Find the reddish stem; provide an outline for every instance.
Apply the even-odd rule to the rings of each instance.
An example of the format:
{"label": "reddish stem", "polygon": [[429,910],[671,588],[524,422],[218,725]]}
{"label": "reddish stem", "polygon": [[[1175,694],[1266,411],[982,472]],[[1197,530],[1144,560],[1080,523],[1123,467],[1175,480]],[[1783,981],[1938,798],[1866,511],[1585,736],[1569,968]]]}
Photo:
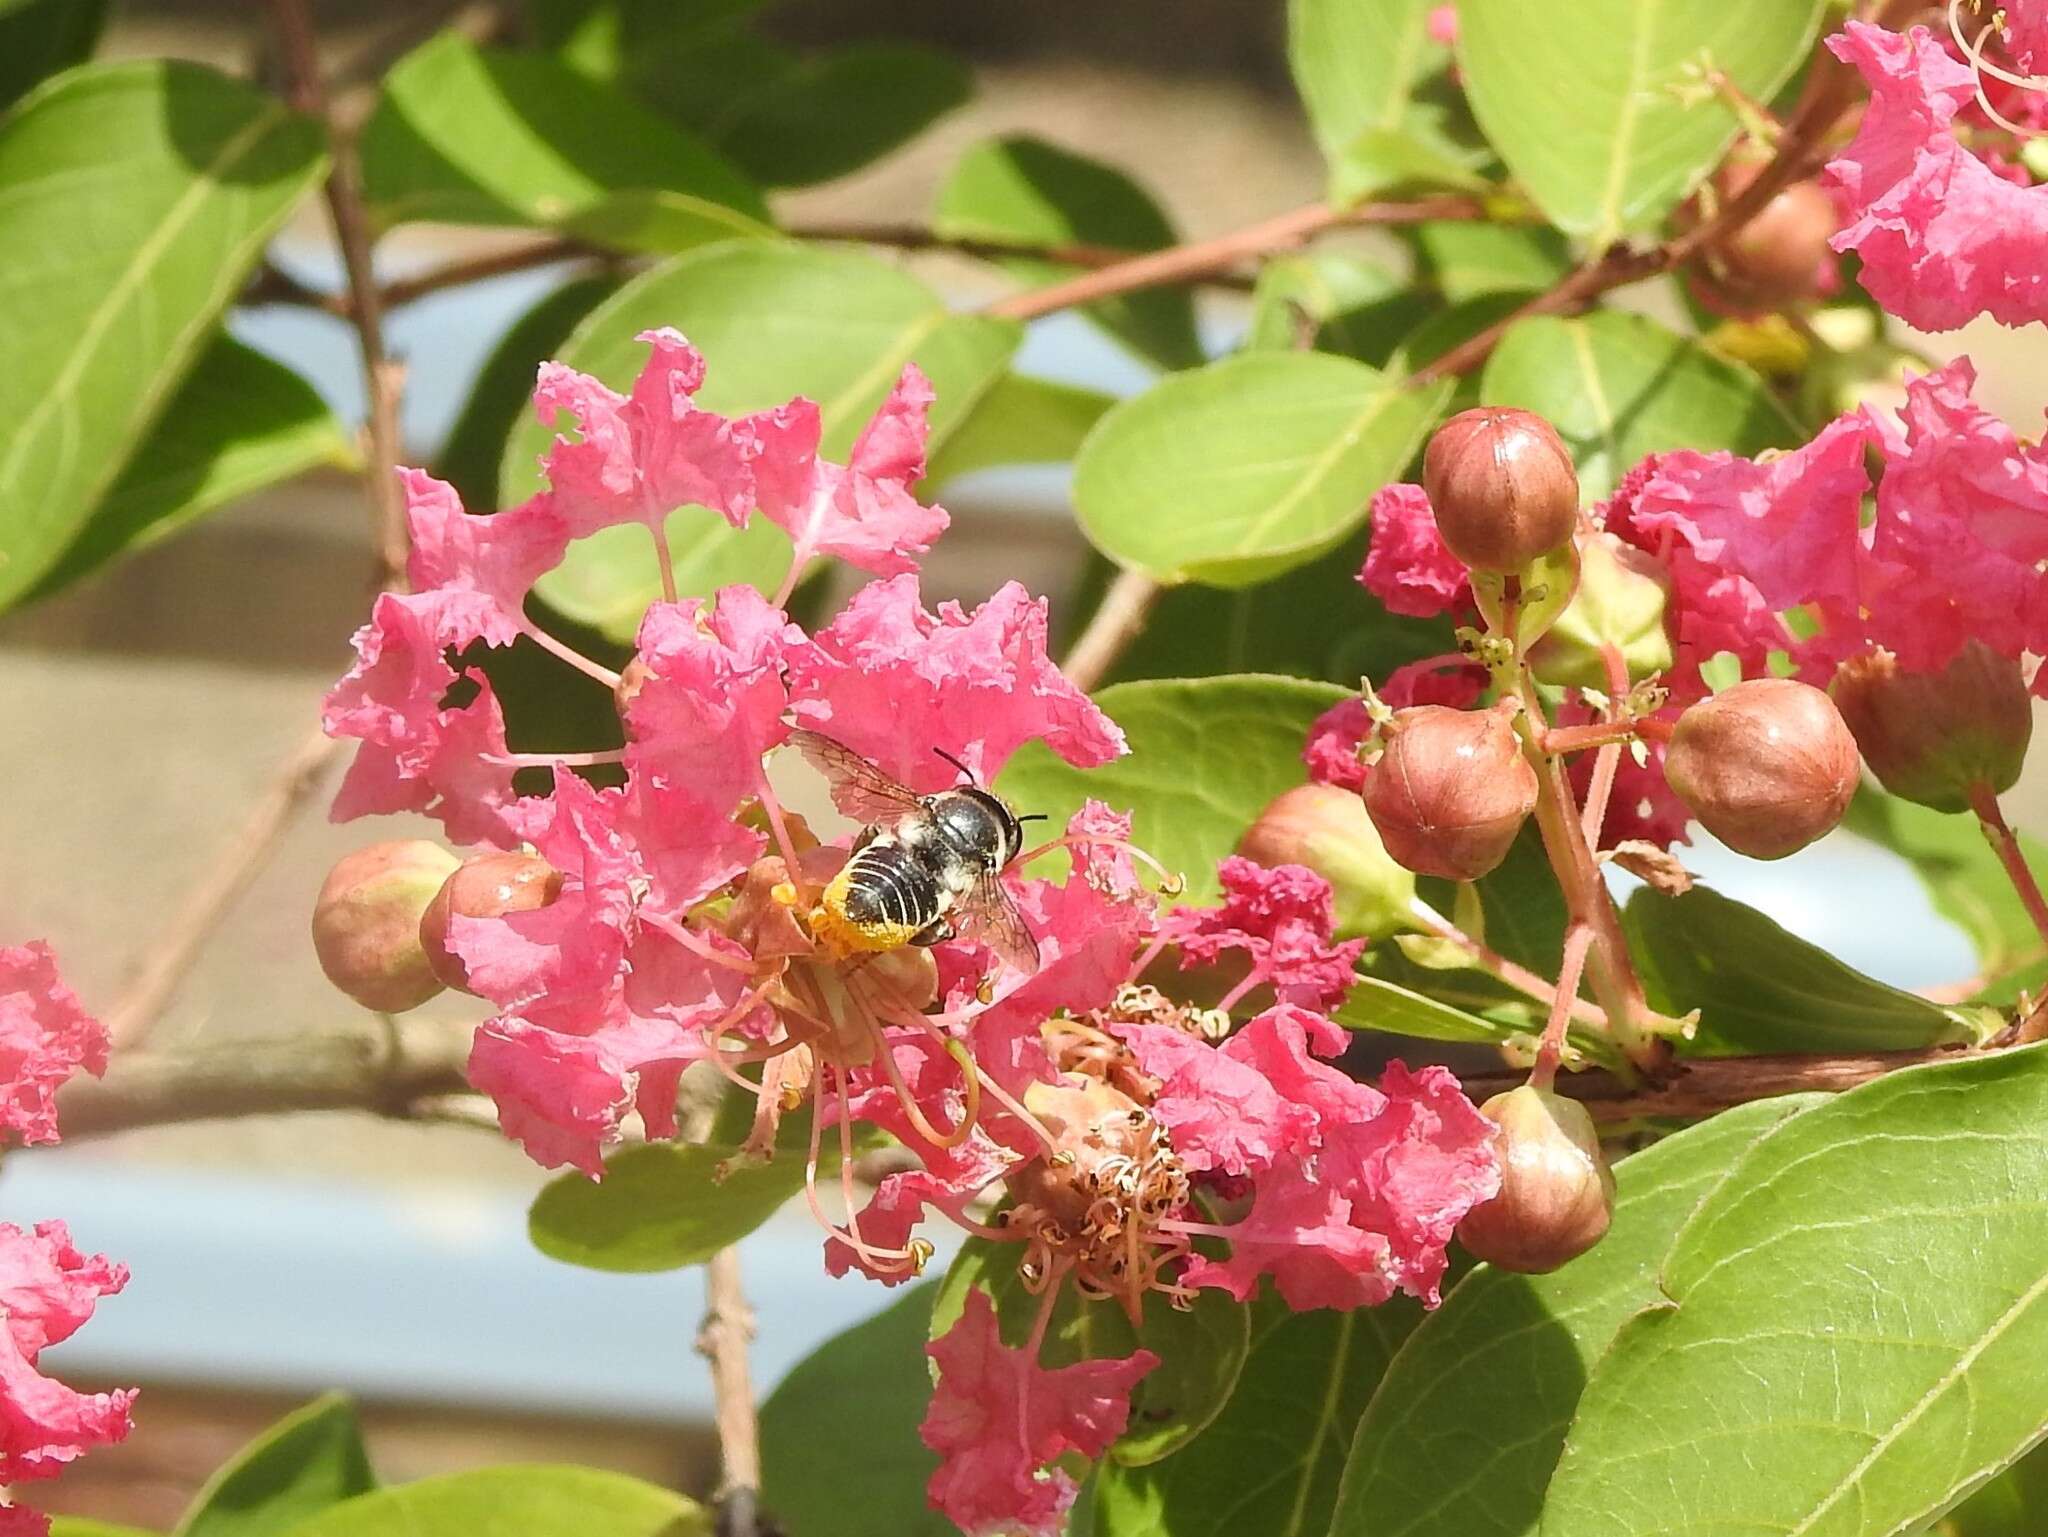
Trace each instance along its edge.
{"label": "reddish stem", "polygon": [[2048,905],[2019,845],[2017,837],[2007,822],[1989,785],[1981,782],[1970,787],[1969,798],[1986,837],[2005,870],[2038,932],[2048,942]]}
{"label": "reddish stem", "polygon": [[1563,1051],[1573,1004],[1594,935],[1590,925],[1575,922],[1569,929],[1565,938],[1558,981],[1551,1009],[1529,1080],[1532,1086],[1547,1092],[1552,1088]]}

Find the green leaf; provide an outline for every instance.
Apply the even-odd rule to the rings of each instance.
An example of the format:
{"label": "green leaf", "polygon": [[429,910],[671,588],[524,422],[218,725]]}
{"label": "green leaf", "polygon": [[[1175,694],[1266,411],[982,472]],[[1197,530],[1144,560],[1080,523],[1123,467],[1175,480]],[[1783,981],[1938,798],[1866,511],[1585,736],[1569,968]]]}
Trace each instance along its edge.
{"label": "green leaf", "polygon": [[82,1517],[58,1515],[51,1519],[50,1537],[160,1537],[155,1533],[133,1527],[104,1522]]}
{"label": "green leaf", "polygon": [[1751,456],[1768,447],[1786,447],[1799,440],[1799,430],[1752,371],[1718,357],[1642,316],[1603,310],[1580,318],[1536,317],[1515,324],[1489,359],[1480,383],[1484,403],[1529,409],[1549,417],[1574,453],[1584,494],[1590,498],[1608,495],[1618,479],[1648,453],[1674,449],[1727,450]]}
{"label": "green leaf", "polygon": [[1096,421],[1115,403],[1112,395],[1017,373],[1006,373],[996,380],[930,464],[924,487],[933,492],[957,477],[995,466],[1069,462]]}
{"label": "green leaf", "polygon": [[830,1533],[837,1537],[957,1537],[957,1528],[929,1507],[924,1488],[938,1461],[919,1441],[918,1430],[933,1390],[925,1350],[937,1280],[913,1286],[883,1312],[831,1338],[794,1367],[761,1407],[762,1503],[792,1533]]}
{"label": "green leaf", "polygon": [[[662,1143],[625,1148],[605,1159],[605,1177],[597,1182],[576,1171],[553,1178],[541,1191],[530,1208],[528,1228],[535,1247],[552,1258],[592,1269],[618,1273],[660,1272],[698,1264],[754,1231],[804,1186],[804,1157],[790,1149],[764,1163],[745,1159],[737,1145]],[[820,1168],[837,1167],[836,1149],[821,1153]]]}
{"label": "green leaf", "polygon": [[[1140,1466],[1168,1457],[1199,1435],[1227,1404],[1249,1349],[1251,1311],[1218,1289],[1201,1289],[1188,1309],[1175,1310],[1158,1291],[1146,1294],[1140,1325],[1134,1329],[1119,1301],[1083,1298],[1072,1284],[1061,1287],[1038,1357],[1043,1365],[1057,1369],[1085,1359],[1126,1358],[1141,1347],[1155,1352],[1161,1362],[1135,1386],[1127,1429],[1110,1450],[1108,1462]],[[1029,1337],[1043,1298],[1026,1290],[1018,1272],[1021,1246],[970,1237],[944,1276],[932,1305],[930,1336],[940,1338],[960,1319],[969,1290],[980,1290],[993,1302],[1003,1343],[1020,1348]]]}
{"label": "green leaf", "polygon": [[1372,1309],[1295,1313],[1270,1296],[1251,1309],[1252,1344],[1230,1403],[1202,1434],[1199,1451],[1135,1469],[1108,1462],[1097,1472],[1095,1511],[1097,1537],[1167,1534],[1176,1537],[1319,1537],[1326,1531],[1352,1432],[1396,1348],[1424,1316],[1420,1304],[1404,1296]]}
{"label": "green leaf", "polygon": [[1354,147],[1362,134],[1399,130],[1416,83],[1442,63],[1445,50],[1428,37],[1429,0],[1289,0],[1289,62],[1318,144],[1333,164]]}
{"label": "green leaf", "polygon": [[321,397],[293,370],[218,333],[185,379],[164,415],[62,556],[37,584],[32,596],[40,598],[82,578],[125,551],[150,546],[209,513],[317,466],[353,466],[356,451]]}
{"label": "green leaf", "polygon": [[1424,223],[1414,231],[1423,273],[1452,304],[1501,293],[1528,294],[1548,287],[1571,268],[1571,252],[1565,239],[1556,229],[1541,225],[1496,223],[1484,220],[1455,220]]}
{"label": "green leaf", "polygon": [[1321,353],[1246,353],[1166,379],[1108,413],[1083,445],[1075,467],[1073,499],[1084,533],[1105,556],[1167,584],[1195,580],[1221,587],[1247,587],[1303,564],[1339,544],[1366,519],[1371,494],[1397,477],[1423,440],[1451,386],[1403,390],[1366,365]]}
{"label": "green leaf", "polygon": [[[1356,578],[1364,557],[1365,539],[1355,537],[1334,551],[1258,586],[1227,590],[1191,584],[1163,591],[1144,630],[1118,658],[1107,681],[1256,672],[1289,674],[1343,684],[1354,690],[1362,675],[1382,677],[1402,663],[1446,652],[1456,645],[1447,622],[1395,616],[1363,595]],[[1115,569],[1098,555],[1092,560],[1085,584],[1088,600],[1068,607],[1069,623],[1108,586]]]}
{"label": "green leaf", "polygon": [[457,488],[467,509],[483,513],[499,507],[500,460],[513,429],[529,411],[539,363],[559,355],[578,324],[619,287],[617,280],[603,275],[573,279],[547,295],[513,323],[478,370],[465,403],[442,448],[436,473]]}
{"label": "green leaf", "polygon": [[290,1537],[560,1537],[567,1533],[602,1533],[604,1537],[712,1537],[712,1521],[699,1506],[675,1493],[627,1476],[592,1468],[546,1465],[507,1465],[451,1474],[388,1488],[343,1503],[294,1527]]}
{"label": "green leaf", "polygon": [[1133,816],[1133,839],[1187,880],[1186,903],[1209,901],[1217,894],[1216,863],[1233,850],[1248,824],[1274,797],[1306,779],[1299,755],[1308,725],[1344,693],[1329,685],[1273,676],[1247,675],[1207,679],[1146,681],[1116,685],[1098,692],[1096,701],[1124,730],[1131,750],[1127,756],[1095,770],[1076,770],[1038,744],[1029,744],[1013,757],[997,783],[1001,793],[1021,810],[1047,813],[1058,827],[1091,796]]}
{"label": "green leaf", "polygon": [[[933,214],[934,229],[951,238],[1037,245],[1082,244],[1138,253],[1174,244],[1174,227],[1149,194],[1121,170],[1030,136],[1016,135],[980,143],[966,152],[938,192]],[[1202,362],[1191,297],[1185,290],[1163,286],[1087,306],[1083,313],[1140,356],[1173,370]],[[1028,285],[1043,285],[1079,270],[1072,266],[1024,258],[1005,258],[1002,265]]]}
{"label": "green leaf", "polygon": [[1478,192],[1486,190],[1488,182],[1471,166],[1472,155],[1460,153],[1436,136],[1412,126],[1399,129],[1367,129],[1339,153],[1331,173],[1331,199],[1341,208],[1351,208],[1375,195],[1401,187],[1436,188]]}
{"label": "green leaf", "polygon": [[1452,1289],[1439,1309],[1422,1320],[1386,1367],[1350,1448],[1330,1537],[1534,1537],[1544,1496],[1588,1372],[1627,1318],[1658,1300],[1657,1272],[1681,1225],[1745,1149],[1770,1138],[1819,1095],[1747,1104],[1654,1145],[1618,1165],[1616,1206],[1610,1231],[1596,1248],[1549,1276],[1523,1276],[1479,1265]]}
{"label": "green leaf", "polygon": [[210,1479],[176,1527],[172,1537],[280,1537],[303,1520],[374,1489],[376,1483],[365,1450],[353,1401],[341,1395],[326,1395],[287,1416],[248,1445]]}
{"label": "green leaf", "polygon": [[1701,86],[1700,66],[1716,67],[1753,100],[1768,101],[1806,58],[1823,7],[1819,0],[1569,0],[1460,0],[1458,54],[1473,112],[1516,180],[1555,223],[1599,248],[1627,234],[1651,231],[1716,163],[1739,131],[1735,115],[1716,92]]}
{"label": "green leaf", "polygon": [[1794,936],[1765,915],[1702,885],[1680,896],[1663,896],[1645,887],[1629,898],[1623,922],[1653,1007],[1678,1016],[1699,1009],[1699,1031],[1687,1048],[1688,1055],[1741,1055],[1754,1053],[1898,1050],[1983,1038],[1982,1021],[1968,1011],[1943,1007],[1865,976],[1826,952]]}
{"label": "green leaf", "polygon": [[[937,396],[932,412],[931,452],[936,456],[1001,376],[1022,332],[1014,322],[950,313],[934,293],[904,272],[862,252],[739,241],[691,253],[634,278],[584,319],[561,350],[560,359],[620,390],[630,386],[648,352],[634,337],[651,326],[674,325],[703,350],[709,366],[699,403],[726,414],[768,409],[802,393],[821,403],[824,453],[840,458],[912,359],[929,375]],[[542,598],[561,613],[628,644],[661,585],[646,532],[622,526],[575,543],[564,562],[536,584]],[[775,526],[759,518],[739,533],[706,509],[686,507],[668,520],[679,591],[704,596],[729,583],[748,582],[772,592],[788,566],[789,542]],[[520,500],[539,487],[538,461],[553,434],[528,415],[505,444],[498,487],[503,501]]]}
{"label": "green leaf", "polygon": [[1509,1024],[1493,1021],[1376,975],[1363,972],[1334,1018],[1348,1029],[1380,1031],[1412,1037],[1444,1041],[1498,1044],[1529,1029],[1527,1022]]}
{"label": "green leaf", "polygon": [[0,126],[0,270],[8,291],[8,362],[0,383],[0,610],[19,599],[61,558],[170,401],[270,236],[318,177],[323,164],[319,130],[269,97],[196,65],[166,61],[135,61],[76,69],[38,89]]}
{"label": "green leaf", "polygon": [[633,249],[673,250],[735,235],[765,235],[769,215],[757,189],[718,152],[613,90],[546,55],[482,50],[454,31],[444,31],[394,66],[361,140],[366,195],[378,220],[387,225],[413,220],[564,228]]}
{"label": "green leaf", "polygon": [[[1937,911],[1961,927],[1972,939],[1984,974],[1995,982],[2042,959],[2042,939],[1972,816],[1942,814],[1865,787],[1852,803],[1843,825],[1852,832],[1899,854],[1911,864]],[[2048,846],[2022,833],[2021,846],[2037,869],[2048,860]]]}
{"label": "green leaf", "polygon": [[806,186],[844,176],[897,149],[972,96],[972,78],[966,67],[949,54],[913,45],[870,43],[845,48],[802,62],[753,94],[750,102],[715,133],[715,142],[746,172],[768,187]]}
{"label": "green leaf", "polygon": [[1262,266],[1254,289],[1252,321],[1244,347],[1262,350],[1295,350],[1308,343],[1316,350],[1354,358],[1378,368],[1386,364],[1400,338],[1417,326],[1431,308],[1428,297],[1381,263],[1344,252],[1318,252],[1270,260]]}
{"label": "green leaf", "polygon": [[1940,1537],[2037,1537],[2048,1528],[2048,1448],[2037,1447],[1952,1511],[1933,1531]]}
{"label": "green leaf", "polygon": [[1932,1519],[2040,1440],[2048,1420],[2048,1267],[2041,1244],[2048,1204],[2048,1047],[1896,1072],[1807,1112],[1752,1149],[1686,1224],[1658,1277],[1666,1299],[1626,1323],[1590,1376],[1545,1505],[1545,1530],[1581,1537],[1640,1537],[1650,1490],[1656,1529],[1671,1536],[1842,1537],[1904,1532]]}
{"label": "green leaf", "polygon": [[45,78],[90,58],[99,41],[108,13],[108,0],[16,0],[0,6],[0,111],[4,111]]}

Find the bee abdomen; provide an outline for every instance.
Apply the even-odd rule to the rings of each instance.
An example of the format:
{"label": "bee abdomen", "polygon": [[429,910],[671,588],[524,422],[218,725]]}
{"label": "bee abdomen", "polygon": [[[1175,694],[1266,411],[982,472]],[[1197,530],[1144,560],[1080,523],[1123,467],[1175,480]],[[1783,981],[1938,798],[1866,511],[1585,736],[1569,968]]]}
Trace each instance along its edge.
{"label": "bee abdomen", "polygon": [[893,842],[876,842],[858,852],[848,866],[844,900],[846,918],[855,924],[917,930],[940,916],[941,894],[935,878],[909,850]]}

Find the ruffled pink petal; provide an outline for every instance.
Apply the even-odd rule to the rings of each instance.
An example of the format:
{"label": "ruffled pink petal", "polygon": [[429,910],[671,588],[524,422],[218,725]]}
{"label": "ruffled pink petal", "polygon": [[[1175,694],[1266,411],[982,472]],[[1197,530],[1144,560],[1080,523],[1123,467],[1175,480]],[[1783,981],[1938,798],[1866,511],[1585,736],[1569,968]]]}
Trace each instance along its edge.
{"label": "ruffled pink petal", "polygon": [[507,646],[521,633],[523,604],[538,576],[560,563],[570,540],[569,526],[545,494],[509,510],[485,516],[466,514],[454,488],[418,469],[400,469],[410,535],[408,581],[415,593],[440,593],[446,616],[439,627],[444,644],[461,645],[478,638],[493,646]]}
{"label": "ruffled pink petal", "polygon": [[1263,866],[1239,856],[1228,856],[1218,865],[1224,900],[1217,908],[1178,908],[1161,921],[1160,934],[1179,947],[1183,966],[1216,961],[1227,951],[1242,951],[1251,958],[1253,979],[1270,985],[1279,1001],[1332,1009],[1342,1002],[1355,982],[1354,967],[1366,941],[1333,942],[1333,891],[1327,879],[1299,865]]}
{"label": "ruffled pink petal", "polygon": [[1170,1135],[1176,1153],[1191,1171],[1240,1175],[1267,1168],[1286,1156],[1311,1149],[1319,1125],[1313,1109],[1289,1099],[1254,1065],[1173,1027],[1163,1026],[1119,1026],[1114,1033],[1131,1048],[1144,1072],[1162,1083],[1152,1111]]}
{"label": "ruffled pink petal", "polygon": [[[0,947],[0,1139],[10,1133],[25,1144],[47,1144],[59,1140],[56,1092],[80,1069],[99,1077],[107,1065],[109,1039],[106,1027],[86,1012],[74,993],[58,977],[54,955],[46,943],[34,942],[21,947]],[[7,1283],[0,1274],[0,1291]]]}
{"label": "ruffled pink petal", "polygon": [[1444,544],[1426,494],[1419,485],[1390,484],[1374,494],[1371,504],[1371,537],[1368,553],[1358,579],[1391,613],[1427,619],[1446,613],[1470,600],[1469,570]]}
{"label": "ruffled pink petal", "polygon": [[[1362,698],[1350,698],[1328,709],[1312,723],[1302,754],[1312,780],[1362,791],[1369,770],[1360,757],[1360,748],[1372,729],[1372,721]],[[1396,710],[1419,704],[1438,704],[1464,710],[1478,701],[1488,682],[1484,668],[1440,658],[1428,658],[1395,668],[1375,691],[1387,708]]]}
{"label": "ruffled pink petal", "polygon": [[496,1102],[502,1131],[545,1169],[571,1165],[594,1178],[602,1177],[604,1149],[616,1139],[622,1119],[632,1107],[638,1080],[601,1037],[564,1034],[513,1016],[490,1020],[477,1031],[466,1071],[472,1086]]}
{"label": "ruffled pink petal", "polygon": [[1054,1370],[1043,1367],[1025,1351],[1002,1344],[993,1307],[984,1293],[970,1290],[960,1320],[926,1349],[938,1370],[937,1387],[919,1433],[925,1445],[941,1457],[941,1465],[928,1484],[929,1502],[971,1537],[1021,1533],[1029,1537],[1055,1537],[1079,1490],[1074,1478],[1053,1463],[1068,1452],[1099,1458],[1125,1429],[1132,1389],[1159,1361],[1143,1349],[1122,1360],[1090,1360]]}
{"label": "ruffled pink petal", "polygon": [[924,793],[951,786],[958,774],[934,749],[946,748],[986,785],[1021,744],[1038,739],[1075,766],[1094,767],[1127,751],[1121,730],[1061,674],[1047,653],[1047,605],[1010,582],[970,615],[949,601],[932,613],[922,606],[916,577],[906,575],[868,584],[790,667],[793,708],[798,721],[869,757],[888,773]]}
{"label": "ruffled pink petal", "polygon": [[0,1222],[0,1484],[50,1477],[91,1447],[117,1442],[128,1434],[134,1390],[81,1395],[37,1370],[37,1356],[43,1348],[66,1338],[88,1319],[100,1297],[119,1292],[129,1279],[125,1268],[98,1256],[84,1256],[73,1246],[63,1222],[43,1222],[32,1232]]}

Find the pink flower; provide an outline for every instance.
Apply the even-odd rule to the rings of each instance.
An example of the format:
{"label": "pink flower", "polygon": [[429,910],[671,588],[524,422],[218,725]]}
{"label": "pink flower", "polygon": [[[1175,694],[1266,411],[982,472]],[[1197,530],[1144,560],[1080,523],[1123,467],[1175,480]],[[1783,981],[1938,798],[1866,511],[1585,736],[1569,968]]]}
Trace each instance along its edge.
{"label": "pink flower", "polygon": [[2048,459],[2039,447],[2021,448],[2009,426],[1970,399],[1975,371],[1966,357],[1908,383],[1903,437],[1873,416],[1870,429],[1885,442],[1886,468],[1877,494],[1877,517],[1866,562],[1864,637],[1897,653],[1903,665],[1918,672],[1942,669],[1972,637],[2008,657],[2048,649],[2048,589],[2037,567],[2048,555]]}
{"label": "pink flower", "polygon": [[523,604],[538,576],[560,563],[570,541],[568,526],[547,495],[538,496],[515,508],[483,517],[467,515],[454,488],[420,470],[407,468],[398,471],[406,502],[410,541],[408,581],[415,593],[438,593],[443,601],[436,629],[445,644],[464,644],[479,637],[492,646],[509,645],[524,629]]}
{"label": "pink flower", "polygon": [[1825,169],[1829,184],[1840,191],[1854,218],[1831,241],[1836,250],[1857,250],[1863,284],[1885,308],[1921,330],[1951,330],[1984,312],[2011,326],[2048,318],[2048,192],[2011,181],[1963,147],[1954,134],[1954,118],[1975,100],[1975,76],[1923,26],[1900,35],[1853,19],[1827,46],[1864,76],[1873,93],[1855,138]]}
{"label": "pink flower", "polygon": [[[339,823],[362,815],[415,811],[441,819],[453,841],[513,847],[519,841],[510,819],[515,800],[501,709],[484,676],[450,666],[444,654],[449,641],[438,628],[450,610],[437,594],[380,595],[370,621],[352,639],[358,661],[328,694],[322,719],[329,736],[360,739],[362,744],[337,794],[330,816]],[[460,678],[476,686],[476,697],[457,708],[443,708],[443,701]]]}
{"label": "pink flower", "polygon": [[783,719],[789,697],[784,675],[793,654],[809,647],[808,638],[750,586],[736,585],[721,589],[709,617],[695,599],[650,605],[639,629],[637,654],[649,673],[626,709],[628,761],[636,771],[655,771],[726,815],[761,786],[761,756],[785,739],[789,730]]}
{"label": "pink flower", "polygon": [[77,1393],[37,1371],[37,1357],[45,1347],[65,1340],[90,1317],[99,1297],[120,1292],[128,1278],[126,1269],[99,1256],[85,1257],[73,1246],[64,1223],[51,1220],[31,1232],[0,1222],[0,1485],[49,1477],[87,1450],[124,1439],[129,1430],[133,1389],[90,1395]]}
{"label": "pink flower", "polygon": [[1161,923],[1160,935],[1179,947],[1182,966],[1219,960],[1225,951],[1244,951],[1251,959],[1251,970],[1237,994],[1261,983],[1269,984],[1279,1002],[1331,1009],[1341,1003],[1355,981],[1354,965],[1366,942],[1362,939],[1333,943],[1333,892],[1327,879],[1298,864],[1266,867],[1234,854],[1218,864],[1225,899],[1216,909],[1178,908]]}
{"label": "pink flower", "polygon": [[749,435],[761,513],[790,534],[799,564],[816,555],[831,555],[877,575],[890,576],[917,571],[920,559],[950,524],[945,510],[920,504],[909,490],[924,475],[929,409],[935,397],[929,382],[915,364],[906,364],[894,389],[855,441],[846,467],[817,457],[822,424],[816,404],[801,398],[778,410],[745,419],[739,427]]}
{"label": "pink flower", "polygon": [[45,943],[33,942],[25,946],[0,948],[0,1136],[10,1132],[26,1144],[46,1144],[58,1141],[56,1092],[80,1068],[98,1077],[108,1064],[109,1036],[105,1026],[85,1012],[75,994],[58,977],[53,953]]}
{"label": "pink flower", "polygon": [[1391,484],[1374,494],[1371,505],[1371,537],[1369,550],[1358,579],[1391,613],[1418,618],[1436,617],[1470,601],[1469,570],[1442,542],[1433,511],[1421,486],[1410,484]]}
{"label": "pink flower", "polygon": [[1431,7],[1426,20],[1427,33],[1432,40],[1447,47],[1455,44],[1458,31],[1457,9],[1455,4],[1442,4]]}
{"label": "pink flower", "polygon": [[[1312,781],[1362,791],[1369,770],[1360,757],[1360,748],[1372,730],[1372,721],[1362,698],[1353,697],[1329,708],[1312,723],[1302,755]],[[1440,704],[1464,710],[1476,702],[1486,688],[1487,674],[1483,668],[1439,657],[1407,664],[1394,670],[1376,691],[1383,704],[1396,710],[1417,704]]]}
{"label": "pink flower", "polygon": [[711,508],[737,527],[743,525],[756,497],[747,446],[728,419],[696,407],[691,399],[705,377],[704,359],[677,331],[663,328],[638,335],[654,349],[627,397],[616,394],[599,381],[556,362],[543,362],[533,400],[540,421],[552,427],[557,412],[568,411],[580,429],[579,440],[557,439],[542,461],[556,507],[573,535],[582,536],[619,523],[639,522],[660,531],[669,513],[688,504]]}
{"label": "pink flower", "polygon": [[922,607],[916,576],[904,575],[866,585],[815,639],[815,649],[791,661],[791,691],[796,719],[875,761],[884,771],[923,793],[956,783],[958,774],[934,749],[948,750],[986,785],[1018,747],[1039,738],[1075,766],[1094,767],[1126,752],[1123,733],[1080,691],[1067,681],[1047,655],[1047,609],[1013,581],[969,615],[953,602],[942,603],[935,614]]}
{"label": "pink flower", "polygon": [[1268,1077],[1230,1047],[1250,1034],[1251,1027],[1219,1048],[1173,1026],[1133,1025],[1117,1027],[1114,1033],[1134,1050],[1144,1071],[1162,1083],[1151,1109],[1170,1134],[1176,1152],[1189,1170],[1237,1176],[1268,1167],[1311,1143],[1318,1124],[1314,1109],[1286,1098]]}
{"label": "pink flower", "polygon": [[1031,1537],[1056,1537],[1079,1490],[1074,1478],[1053,1464],[1068,1452],[1099,1458],[1125,1429],[1131,1390],[1159,1361],[1144,1349],[1123,1360],[1092,1360],[1053,1370],[1040,1366],[1033,1351],[1002,1344],[993,1307],[984,1293],[969,1291],[961,1318],[926,1350],[938,1369],[938,1385],[919,1433],[925,1445],[943,1459],[928,1486],[929,1502],[971,1537],[1024,1533]]}
{"label": "pink flower", "polygon": [[[1690,842],[1691,811],[1671,788],[1663,773],[1664,744],[1646,744],[1645,763],[1639,764],[1628,750],[1619,755],[1599,841],[1600,848],[1610,849],[1626,841],[1646,841],[1665,849]],[[1584,751],[1570,759],[1570,775],[1582,805],[1599,755]],[[1574,700],[1559,712],[1559,725],[1575,724],[1594,720],[1594,713]],[[1659,719],[1674,723],[1681,710],[1672,705],[1659,713]]]}
{"label": "pink flower", "polygon": [[2048,73],[2048,7],[2039,0],[2016,0],[2011,4],[2001,9],[2006,49],[2020,71],[2030,74]]}

